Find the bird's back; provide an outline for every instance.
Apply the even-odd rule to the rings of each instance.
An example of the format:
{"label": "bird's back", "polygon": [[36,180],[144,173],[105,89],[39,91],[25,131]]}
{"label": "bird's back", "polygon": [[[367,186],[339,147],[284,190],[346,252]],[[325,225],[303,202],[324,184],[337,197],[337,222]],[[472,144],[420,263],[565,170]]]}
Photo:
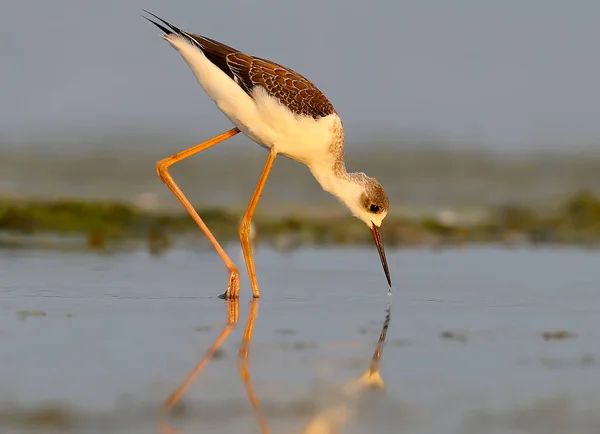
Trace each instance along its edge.
{"label": "bird's back", "polygon": [[168,35],[174,33],[184,38],[203,53],[206,57],[211,62],[244,90],[252,98],[253,89],[258,86],[264,88],[269,95],[277,100],[295,114],[309,116],[316,119],[336,113],[334,107],[321,91],[309,80],[292,69],[267,59],[248,55],[228,45],[198,34],[186,32],[151,14],[156,18],[163,22],[165,26],[150,20]]}

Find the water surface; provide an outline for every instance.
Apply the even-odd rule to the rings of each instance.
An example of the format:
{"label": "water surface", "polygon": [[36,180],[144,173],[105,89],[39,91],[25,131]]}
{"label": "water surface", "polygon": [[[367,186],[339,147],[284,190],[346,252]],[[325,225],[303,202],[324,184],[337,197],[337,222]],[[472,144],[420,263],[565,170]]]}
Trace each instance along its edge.
{"label": "water surface", "polygon": [[[394,295],[388,298],[385,280],[374,249],[307,249],[286,253],[260,248],[255,253],[262,298],[258,303],[249,358],[249,374],[271,432],[297,432],[318,413],[341,401],[349,410],[350,419],[343,433],[600,433],[600,290],[599,253],[563,248],[552,250],[518,250],[479,248],[446,251],[402,250],[387,252],[394,284]],[[157,409],[202,357],[227,322],[226,304],[216,296],[224,291],[227,275],[217,256],[210,250],[178,249],[158,257],[143,251],[109,254],[0,250],[0,425],[9,433],[28,433],[34,423],[46,426],[48,432],[69,432],[144,433],[157,432]],[[251,307],[249,284],[244,276],[239,307],[239,324],[184,396],[167,423],[183,433],[260,433],[260,428],[238,372],[237,355]],[[358,377],[368,368],[390,304],[391,318],[381,362],[381,374],[386,386],[385,393],[363,393],[352,407],[338,389]],[[67,418],[33,423],[27,418],[49,408]],[[243,262],[233,245],[230,249],[241,267]]]}

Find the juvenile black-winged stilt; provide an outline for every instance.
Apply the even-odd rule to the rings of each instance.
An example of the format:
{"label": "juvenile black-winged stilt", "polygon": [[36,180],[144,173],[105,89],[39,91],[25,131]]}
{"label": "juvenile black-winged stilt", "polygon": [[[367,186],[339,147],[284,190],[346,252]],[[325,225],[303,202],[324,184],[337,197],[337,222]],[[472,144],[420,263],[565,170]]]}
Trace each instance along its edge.
{"label": "juvenile black-winged stilt", "polygon": [[333,106],[320,90],[307,79],[290,69],[269,60],[248,55],[224,44],[200,35],[185,32],[146,10],[161,23],[145,17],[164,32],[163,38],[175,48],[189,65],[202,87],[217,106],[234,124],[234,128],[213,138],[158,162],[156,166],[158,175],[183,205],[206,235],[227,267],[229,274],[228,286],[223,298],[238,298],[240,285],[238,269],[215,238],[168,172],[170,166],[188,157],[211,147],[241,132],[269,151],[267,161],[239,228],[239,235],[254,297],[260,296],[250,241],[250,223],[276,156],[280,154],[306,165],[325,191],[335,196],[358,218],[364,222],[371,230],[390,289],[391,280],[379,227],[389,211],[388,197],[377,180],[361,172],[350,173],[346,171],[344,159],[344,132],[341,120]]}

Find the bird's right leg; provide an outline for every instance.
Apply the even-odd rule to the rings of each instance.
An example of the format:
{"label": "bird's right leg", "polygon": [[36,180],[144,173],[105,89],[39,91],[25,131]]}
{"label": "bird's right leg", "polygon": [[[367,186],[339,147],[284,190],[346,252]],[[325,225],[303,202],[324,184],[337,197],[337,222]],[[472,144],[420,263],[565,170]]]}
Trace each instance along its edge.
{"label": "bird's right leg", "polygon": [[239,294],[240,281],[238,269],[229,257],[197,213],[178,185],[174,181],[168,170],[170,166],[193,155],[209,148],[227,139],[232,137],[240,132],[239,128],[234,128],[213,138],[174,155],[159,161],[156,165],[157,173],[159,177],[168,187],[188,212],[209,240],[225,264],[229,273],[229,278],[227,290],[224,294],[224,298],[229,299],[237,298]]}

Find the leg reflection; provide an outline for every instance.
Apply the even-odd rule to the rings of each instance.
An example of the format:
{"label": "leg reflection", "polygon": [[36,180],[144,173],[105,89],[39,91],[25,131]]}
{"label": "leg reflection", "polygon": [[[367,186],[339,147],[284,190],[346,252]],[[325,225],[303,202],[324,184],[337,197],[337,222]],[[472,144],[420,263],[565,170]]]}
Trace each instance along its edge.
{"label": "leg reflection", "polygon": [[[254,323],[258,313],[258,306],[259,300],[255,299],[249,302],[249,311],[248,318],[238,357],[238,365],[239,373],[249,398],[256,414],[261,430],[262,434],[268,434],[269,432],[266,420],[261,410],[260,405],[252,384],[248,369],[250,348],[254,327]],[[239,317],[239,299],[232,299],[227,301],[227,322],[221,333],[217,338],[201,360],[186,378],[179,388],[173,392],[165,402],[163,406],[163,410],[168,411],[178,402],[214,354],[221,346],[231,332],[237,325]],[[162,420],[159,423],[159,431],[163,434],[181,434]]]}
{"label": "leg reflection", "polygon": [[262,433],[265,434],[269,433],[267,422],[261,410],[259,402],[253,387],[249,373],[248,365],[249,363],[249,352],[254,326],[254,322],[258,312],[258,300],[255,299],[250,302],[250,309],[247,323],[238,357],[238,367],[240,375],[249,398],[255,411]]}
{"label": "leg reflection", "polygon": [[187,377],[179,388],[173,392],[165,402],[164,407],[165,410],[169,410],[179,401],[191,384],[196,378],[200,372],[220,347],[237,324],[239,316],[239,301],[236,299],[226,301],[227,309],[227,322],[221,333],[217,338],[201,360]]}

